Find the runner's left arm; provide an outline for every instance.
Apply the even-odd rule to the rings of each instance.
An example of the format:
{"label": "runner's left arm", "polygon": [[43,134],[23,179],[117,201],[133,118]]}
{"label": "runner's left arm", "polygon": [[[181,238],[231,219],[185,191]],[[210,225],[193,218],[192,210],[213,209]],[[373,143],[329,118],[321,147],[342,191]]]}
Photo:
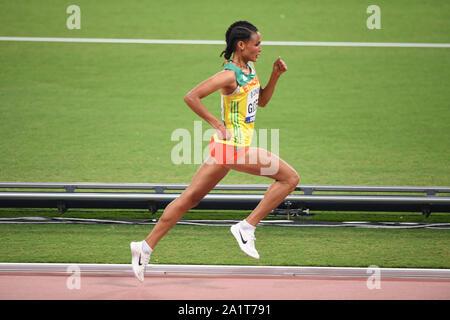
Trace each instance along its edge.
{"label": "runner's left arm", "polygon": [[265,88],[261,88],[258,101],[258,106],[263,107],[269,102],[272,96],[276,86],[277,82],[280,77],[287,69],[286,63],[280,58],[282,57],[278,57],[274,64],[272,73],[269,81]]}

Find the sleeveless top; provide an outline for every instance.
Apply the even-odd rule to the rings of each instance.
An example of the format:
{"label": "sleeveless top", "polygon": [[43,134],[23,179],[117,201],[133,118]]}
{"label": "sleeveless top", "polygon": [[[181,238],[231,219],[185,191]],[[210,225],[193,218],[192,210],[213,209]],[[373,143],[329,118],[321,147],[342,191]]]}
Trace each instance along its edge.
{"label": "sleeveless top", "polygon": [[253,135],[255,118],[258,104],[258,100],[260,88],[260,83],[255,71],[251,66],[250,62],[248,63],[251,73],[247,75],[230,61],[225,65],[224,70],[231,70],[235,72],[238,86],[232,94],[228,95],[221,94],[221,112],[222,120],[227,129],[231,132],[232,136],[231,140],[220,140],[214,133],[214,141],[235,146],[245,147],[250,145]]}

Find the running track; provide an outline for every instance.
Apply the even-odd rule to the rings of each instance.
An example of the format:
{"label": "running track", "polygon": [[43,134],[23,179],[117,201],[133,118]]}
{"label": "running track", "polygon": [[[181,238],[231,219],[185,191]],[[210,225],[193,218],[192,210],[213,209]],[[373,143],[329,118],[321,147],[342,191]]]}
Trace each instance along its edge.
{"label": "running track", "polygon": [[[189,266],[151,265],[147,268],[145,281],[141,284],[131,273],[131,265],[90,265],[78,265],[79,270],[68,269],[69,265],[55,264],[0,264],[0,300],[7,300],[450,300],[450,270],[410,269],[380,269],[379,288],[374,287],[375,282],[368,283],[371,276],[374,281],[373,274],[362,268],[298,268],[254,267],[208,266]],[[292,271],[296,271],[290,275],[283,275]]]}

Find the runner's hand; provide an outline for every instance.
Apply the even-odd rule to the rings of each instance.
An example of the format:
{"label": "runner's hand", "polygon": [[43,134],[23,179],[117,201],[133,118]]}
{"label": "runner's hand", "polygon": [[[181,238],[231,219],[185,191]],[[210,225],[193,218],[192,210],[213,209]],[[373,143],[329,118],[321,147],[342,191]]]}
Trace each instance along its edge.
{"label": "runner's hand", "polygon": [[227,141],[231,139],[232,135],[230,131],[222,124],[217,129],[216,127],[217,137],[221,140],[225,140]]}
{"label": "runner's hand", "polygon": [[275,62],[273,68],[273,72],[277,75],[279,76],[286,71],[287,71],[287,66],[285,62],[280,58],[282,57],[278,57],[278,58]]}

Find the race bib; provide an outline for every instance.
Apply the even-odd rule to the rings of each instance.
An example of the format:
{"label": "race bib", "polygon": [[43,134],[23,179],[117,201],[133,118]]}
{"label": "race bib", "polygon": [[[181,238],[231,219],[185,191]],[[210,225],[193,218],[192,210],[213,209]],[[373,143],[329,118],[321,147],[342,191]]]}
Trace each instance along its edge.
{"label": "race bib", "polygon": [[247,102],[246,115],[245,122],[247,123],[251,123],[255,121],[255,119],[258,103],[259,94],[260,86],[258,86],[250,91],[247,96]]}

